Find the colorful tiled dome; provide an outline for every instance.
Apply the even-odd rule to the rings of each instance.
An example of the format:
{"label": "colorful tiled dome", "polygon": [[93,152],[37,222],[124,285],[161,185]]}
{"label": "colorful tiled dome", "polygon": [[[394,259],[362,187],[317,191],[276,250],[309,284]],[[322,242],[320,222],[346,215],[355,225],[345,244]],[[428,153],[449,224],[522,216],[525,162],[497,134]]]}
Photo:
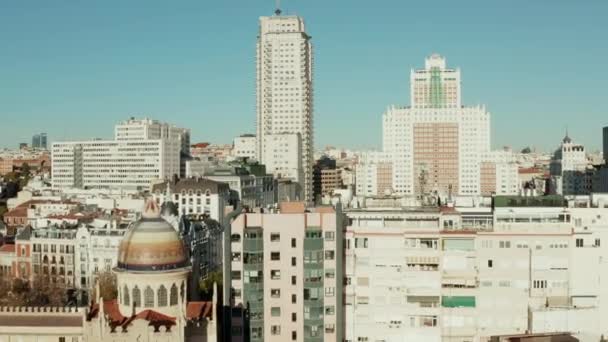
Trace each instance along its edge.
{"label": "colorful tiled dome", "polygon": [[133,224],[125,235],[119,246],[118,262],[118,270],[125,271],[160,271],[173,270],[186,267],[188,266],[188,260],[183,243],[178,234],[170,224],[160,217],[160,210],[157,203],[152,200],[148,200],[145,205],[145,209],[141,219]]}

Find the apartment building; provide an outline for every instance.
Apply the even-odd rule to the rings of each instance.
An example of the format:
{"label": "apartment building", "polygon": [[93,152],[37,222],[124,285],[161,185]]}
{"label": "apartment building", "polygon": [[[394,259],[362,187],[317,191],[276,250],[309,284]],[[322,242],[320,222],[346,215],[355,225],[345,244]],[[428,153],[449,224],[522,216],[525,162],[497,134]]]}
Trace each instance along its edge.
{"label": "apartment building", "polygon": [[304,202],[286,202],[281,204],[279,211],[263,213],[242,213],[234,219],[231,229],[231,284],[224,291],[231,291],[231,307],[243,309],[244,315],[233,316],[232,323],[233,341],[243,341],[249,339],[253,341],[342,341],[344,328],[343,304],[342,300],[343,286],[343,220],[340,208],[320,207],[306,209]]}
{"label": "apartment building", "polygon": [[342,175],[341,177],[342,170],[337,167],[335,158],[334,160],[326,156],[319,158],[316,162],[313,169],[313,192],[315,200],[319,200],[322,196],[331,195],[333,191],[342,187]]}
{"label": "apartment building", "polygon": [[381,196],[393,192],[393,165],[390,155],[380,152],[366,152],[361,155],[355,166],[355,191],[357,196]]}
{"label": "apartment building", "polygon": [[257,140],[255,135],[251,134],[243,134],[238,137],[234,138],[233,143],[232,155],[237,158],[242,158],[257,159]]}
{"label": "apartment building", "polygon": [[437,341],[489,341],[492,336],[513,334],[570,332],[582,340],[597,340],[608,332],[600,320],[606,309],[601,304],[608,294],[605,288],[608,277],[606,259],[608,251],[601,243],[608,233],[608,219],[602,198],[566,202],[561,196],[530,197],[496,196],[492,207],[450,208],[368,208],[347,210],[348,224],[345,236],[346,260],[345,312],[347,341],[393,341],[412,340]]}
{"label": "apartment building", "polygon": [[432,208],[425,210],[421,208],[412,210],[367,208],[359,210],[355,209],[346,211],[348,224],[345,235],[345,318],[346,324],[345,337],[346,341],[441,341],[441,310],[440,306],[441,290],[441,244],[439,232],[442,224],[439,210]]}
{"label": "apartment building", "polygon": [[173,202],[176,206],[179,215],[201,215],[205,214],[223,225],[225,213],[225,208],[230,204],[230,189],[228,184],[204,178],[197,177],[193,178],[178,179],[176,178],[152,185],[152,195],[155,200],[160,206],[167,202]]}
{"label": "apartment building", "polygon": [[556,149],[551,159],[550,166],[550,173],[555,184],[555,188],[554,193],[562,195],[578,195],[589,194],[592,190],[592,184],[593,174],[588,172],[587,167],[591,165],[587,159],[584,145],[574,143],[572,139],[566,134],[561,143],[560,147]]}
{"label": "apartment building", "polygon": [[127,121],[119,123],[115,126],[115,140],[101,140],[56,142],[52,144],[52,185],[54,189],[78,188],[85,189],[116,189],[141,191],[149,188],[151,181],[168,178],[185,173],[185,160],[181,155],[189,155],[189,130],[175,127],[168,124],[149,119],[137,120],[133,118]]}
{"label": "apartment building", "polygon": [[275,192],[275,183],[272,175],[266,173],[263,166],[250,168],[239,166],[218,166],[205,172],[204,177],[207,179],[227,184],[230,188],[230,190],[235,192],[242,205],[251,208],[271,206],[275,204],[276,193]]}

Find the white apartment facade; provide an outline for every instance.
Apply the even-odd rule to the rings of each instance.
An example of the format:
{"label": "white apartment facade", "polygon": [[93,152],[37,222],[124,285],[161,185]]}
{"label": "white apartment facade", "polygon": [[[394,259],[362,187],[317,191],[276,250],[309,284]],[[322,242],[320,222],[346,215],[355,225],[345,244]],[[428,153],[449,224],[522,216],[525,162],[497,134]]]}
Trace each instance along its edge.
{"label": "white apartment facade", "polygon": [[218,221],[223,227],[225,219],[225,210],[229,206],[230,194],[230,189],[228,184],[219,182],[203,178],[198,177],[176,180],[168,180],[162,183],[156,184],[152,187],[152,198],[161,206],[165,203],[172,202],[176,205],[179,216],[184,215],[191,215],[195,214],[200,215],[206,214],[212,219]]}
{"label": "white apartment facade", "polygon": [[88,291],[94,288],[97,275],[101,273],[110,273],[113,267],[117,265],[118,248],[122,239],[127,231],[127,229],[119,229],[110,225],[107,227],[93,227],[88,228],[83,225],[78,228],[76,232],[74,244],[75,248],[75,277],[74,282],[77,288]]}
{"label": "white apartment facade", "polygon": [[605,322],[608,275],[608,250],[601,241],[608,237],[608,216],[602,204],[565,205],[561,198],[507,197],[496,199],[491,221],[479,208],[453,209],[380,209],[350,210],[346,212],[350,222],[345,235],[346,258],[345,263],[346,282],[345,295],[346,341],[398,341],[409,340],[440,341],[489,341],[490,337],[502,334],[547,333],[569,331],[582,341],[595,341],[608,334]]}
{"label": "white apartment facade", "polygon": [[393,191],[393,181],[392,172],[393,166],[389,155],[382,152],[364,152],[359,157],[358,162],[354,165],[355,183],[355,192],[357,196],[382,196]]}
{"label": "white apartment facade", "polygon": [[157,120],[153,120],[148,118],[138,119],[131,117],[130,119],[119,123],[115,126],[115,140],[122,141],[166,139],[171,140],[180,140],[180,150],[182,153],[189,154],[190,146],[190,129],[179,128],[173,125],[163,122]]}
{"label": "white apartment facade", "polygon": [[574,143],[570,137],[566,134],[559,148],[555,151],[550,163],[550,173],[555,183],[556,193],[566,195],[578,195],[587,194],[592,190],[588,183],[590,175],[586,171],[589,162],[588,162],[584,146],[579,144]]}
{"label": "white apartment facade", "polygon": [[417,194],[421,192],[436,192],[444,197],[450,194],[469,195],[479,195],[481,191],[481,156],[490,151],[490,115],[483,106],[467,107],[461,105],[460,71],[446,68],[445,59],[437,55],[433,55],[426,60],[425,69],[411,71],[411,107],[389,107],[383,116],[383,151],[391,156],[393,163],[393,186],[396,193],[407,195]]}
{"label": "white apartment facade", "polygon": [[175,139],[149,139],[147,140],[118,140],[108,141],[96,140],[92,141],[58,142],[52,144],[52,185],[54,189],[70,188],[142,190],[148,189],[153,180],[164,179],[180,173],[180,141]]}
{"label": "white apartment facade", "polygon": [[482,158],[480,166],[480,190],[481,194],[486,196],[494,194],[497,195],[517,195],[520,189],[519,168],[514,154],[509,150],[496,150],[485,154]]}
{"label": "white apartment facade", "polygon": [[[276,15],[261,17],[257,46],[257,120],[256,125],[258,144],[257,151],[260,162],[267,165],[269,149],[264,146],[267,142],[272,141],[271,137],[276,134],[299,134],[301,138],[301,150],[298,154],[301,158],[301,166],[303,170],[304,177],[301,181],[305,199],[312,202],[312,168],[314,163],[313,152],[313,55],[310,37],[306,32],[304,22],[301,17],[288,15],[281,15],[281,10],[276,10]],[[275,174],[275,170],[269,168],[267,172]],[[281,162],[274,165],[283,165]]]}
{"label": "white apartment facade", "polygon": [[232,321],[233,341],[243,341],[247,333],[252,341],[343,341],[344,320],[342,307],[343,279],[342,265],[343,229],[341,212],[330,207],[311,208],[307,213],[303,202],[290,202],[281,204],[280,213],[243,213],[234,219],[231,230],[231,271],[230,275],[232,292],[231,307],[249,307],[249,332],[240,317],[234,315]]}
{"label": "white apartment facade", "polygon": [[242,158],[257,159],[257,139],[255,135],[249,134],[245,134],[235,138],[234,137],[232,153],[234,157],[238,158]]}
{"label": "white apartment facade", "polygon": [[277,178],[287,178],[301,184],[305,178],[302,162],[302,142],[301,135],[298,133],[294,134],[275,134],[264,137],[264,146],[265,164],[267,170],[273,174]]}

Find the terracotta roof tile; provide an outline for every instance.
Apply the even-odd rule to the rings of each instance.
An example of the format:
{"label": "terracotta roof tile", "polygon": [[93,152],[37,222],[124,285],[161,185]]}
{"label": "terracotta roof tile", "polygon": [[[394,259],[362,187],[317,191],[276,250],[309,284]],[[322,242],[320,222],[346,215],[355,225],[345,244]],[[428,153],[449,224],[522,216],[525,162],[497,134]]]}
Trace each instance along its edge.
{"label": "terracotta roof tile", "polygon": [[186,317],[191,320],[195,319],[206,318],[211,318],[212,316],[213,305],[212,302],[187,302]]}
{"label": "terracotta roof tile", "polygon": [[14,253],[15,251],[15,245],[13,244],[6,244],[0,247],[0,252],[10,253]]}

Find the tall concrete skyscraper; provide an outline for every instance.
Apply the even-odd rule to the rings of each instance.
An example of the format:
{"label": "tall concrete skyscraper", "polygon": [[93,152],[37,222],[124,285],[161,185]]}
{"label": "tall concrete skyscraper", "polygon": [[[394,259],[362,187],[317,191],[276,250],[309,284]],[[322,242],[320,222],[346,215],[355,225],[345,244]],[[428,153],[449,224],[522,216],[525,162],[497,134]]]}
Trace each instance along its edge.
{"label": "tall concrete skyscraper", "polygon": [[485,175],[495,177],[495,170],[488,167],[482,172],[483,156],[490,152],[490,115],[483,106],[467,107],[461,105],[460,70],[447,68],[445,59],[435,53],[426,59],[424,69],[411,71],[411,107],[390,107],[383,116],[383,151],[390,156],[393,164],[392,176],[393,190],[398,193],[406,195],[435,192],[443,196],[456,195],[478,195],[482,193],[482,184],[494,184],[491,179],[483,179]]}
{"label": "tall concrete skyscraper", "polygon": [[[278,177],[291,178],[300,183],[302,188],[302,200],[312,201],[313,130],[313,58],[311,38],[306,32],[304,22],[301,17],[290,15],[283,15],[278,8],[274,15],[261,17],[259,23],[259,34],[257,42],[257,118],[256,127],[257,131],[258,159],[267,166],[267,170]],[[277,141],[290,141],[295,139],[300,142],[286,145],[276,144]],[[281,155],[289,156],[289,160],[279,161]],[[302,163],[292,162],[294,154]],[[295,175],[303,175],[300,179]]]}

